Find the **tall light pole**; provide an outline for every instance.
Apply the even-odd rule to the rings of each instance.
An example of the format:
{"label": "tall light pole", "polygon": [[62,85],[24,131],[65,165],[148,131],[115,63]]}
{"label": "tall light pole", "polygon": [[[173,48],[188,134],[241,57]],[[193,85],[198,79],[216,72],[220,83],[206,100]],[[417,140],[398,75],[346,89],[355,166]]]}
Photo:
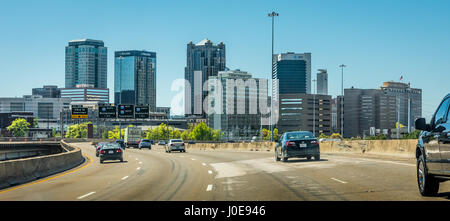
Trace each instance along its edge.
{"label": "tall light pole", "polygon": [[342,63],[339,67],[341,68],[341,77],[342,75],[341,82],[341,106],[341,118],[340,122],[341,126],[341,130],[340,130],[342,138],[344,137],[344,133],[343,120],[343,106],[344,94],[343,79],[344,81],[343,75],[344,77],[344,68],[347,66],[343,64]]}
{"label": "tall light pole", "polygon": [[267,15],[272,18],[272,50],[271,57],[272,61],[271,68],[271,83],[272,87],[271,94],[271,107],[270,124],[270,128],[269,126],[270,132],[270,140],[273,141],[273,111],[274,113],[273,106],[274,104],[273,99],[274,101],[273,94],[273,87],[274,89],[273,82],[273,78],[274,72],[273,74],[274,54],[274,20],[275,16],[279,16],[279,14],[273,11]]}

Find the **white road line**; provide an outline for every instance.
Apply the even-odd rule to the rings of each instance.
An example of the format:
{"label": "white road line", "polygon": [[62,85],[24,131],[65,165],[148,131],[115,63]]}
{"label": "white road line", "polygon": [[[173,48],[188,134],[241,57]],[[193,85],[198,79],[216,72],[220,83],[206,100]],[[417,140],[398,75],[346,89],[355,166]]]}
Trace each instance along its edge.
{"label": "white road line", "polygon": [[130,176],[126,176],[121,179],[124,180],[128,178]]}
{"label": "white road line", "polygon": [[212,183],[211,185],[210,183],[207,187],[206,191],[211,191],[213,187]]}
{"label": "white road line", "polygon": [[95,194],[95,192],[91,192],[89,193],[84,195],[77,198],[78,199],[82,199],[93,194]]}
{"label": "white road line", "polygon": [[206,163],[202,163],[203,166],[206,166]]}
{"label": "white road line", "polygon": [[142,164],[142,162],[139,162],[139,164]]}
{"label": "white road line", "polygon": [[140,170],[142,168],[140,167],[139,167],[135,170]]}
{"label": "white road line", "polygon": [[196,160],[193,158],[191,158],[191,160]]}
{"label": "white road line", "polygon": [[348,182],[342,181],[341,180],[334,178],[330,178],[333,180],[341,183],[345,184]]}
{"label": "white road line", "polygon": [[212,174],[212,171],[210,170],[207,171],[209,172],[207,173]]}

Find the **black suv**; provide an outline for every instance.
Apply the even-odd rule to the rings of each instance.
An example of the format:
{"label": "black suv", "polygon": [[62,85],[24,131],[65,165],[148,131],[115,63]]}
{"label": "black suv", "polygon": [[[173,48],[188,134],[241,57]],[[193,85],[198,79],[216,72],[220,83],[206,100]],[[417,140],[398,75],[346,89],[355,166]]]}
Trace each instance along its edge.
{"label": "black suv", "polygon": [[450,94],[448,94],[440,104],[432,118],[430,124],[426,124],[425,118],[420,118],[415,121],[415,128],[421,131],[418,141],[418,144],[416,149],[417,167],[417,180],[420,193],[424,196],[433,196],[437,194],[439,189],[439,183],[450,179],[450,109]]}

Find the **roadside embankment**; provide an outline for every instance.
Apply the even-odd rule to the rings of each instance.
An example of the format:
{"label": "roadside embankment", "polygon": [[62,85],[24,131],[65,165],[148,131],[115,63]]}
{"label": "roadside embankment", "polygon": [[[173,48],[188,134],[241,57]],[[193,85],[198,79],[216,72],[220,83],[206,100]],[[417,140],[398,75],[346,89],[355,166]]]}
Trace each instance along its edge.
{"label": "roadside embankment", "polygon": [[[44,177],[70,169],[79,165],[84,162],[81,151],[80,149],[61,140],[61,146],[65,151],[55,154],[28,158],[3,161],[0,162],[0,188],[5,188],[11,186],[28,182]],[[48,144],[53,146],[54,144]]]}
{"label": "roadside embankment", "polygon": [[[320,149],[322,153],[356,153],[363,154],[386,155],[398,157],[413,158],[415,157],[415,151],[417,140],[413,139],[407,140],[401,139],[399,140],[363,140],[341,141],[329,141],[320,143]],[[230,150],[253,151],[274,151],[275,143],[267,142],[252,142],[248,143],[205,143],[187,144],[187,149],[208,150]]]}

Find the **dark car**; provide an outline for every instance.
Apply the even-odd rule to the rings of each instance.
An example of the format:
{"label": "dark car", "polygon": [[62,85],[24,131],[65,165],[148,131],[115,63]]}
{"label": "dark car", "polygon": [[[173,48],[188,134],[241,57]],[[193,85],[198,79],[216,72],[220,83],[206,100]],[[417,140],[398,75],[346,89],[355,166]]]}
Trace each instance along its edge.
{"label": "dark car", "polygon": [[276,144],[275,151],[275,157],[276,161],[280,161],[281,158],[285,162],[290,158],[294,157],[299,158],[307,158],[309,161],[313,156],[315,160],[320,160],[320,152],[319,143],[317,139],[311,132],[307,131],[298,131],[294,132],[287,132],[282,135],[279,142]]}
{"label": "dark car", "polygon": [[114,142],[120,145],[123,150],[126,146],[124,140],[118,139]]}
{"label": "dark car", "polygon": [[109,144],[106,142],[101,142],[97,144],[96,149],[96,157],[98,157],[101,149],[104,145]]}
{"label": "dark car", "polygon": [[147,139],[141,139],[138,145],[138,147],[139,149],[144,148],[149,148],[151,151],[151,141]]}
{"label": "dark car", "polygon": [[415,128],[421,131],[419,136],[416,150],[417,166],[417,181],[420,194],[424,196],[433,196],[438,194],[440,182],[450,180],[450,109],[450,94],[448,94],[442,101],[438,107],[429,124],[426,124],[425,118],[420,118],[415,121]]}
{"label": "dark car", "polygon": [[123,151],[120,145],[116,143],[110,143],[105,145],[101,148],[99,156],[100,158],[100,163],[102,163],[106,160],[120,160],[120,162],[123,162]]}

